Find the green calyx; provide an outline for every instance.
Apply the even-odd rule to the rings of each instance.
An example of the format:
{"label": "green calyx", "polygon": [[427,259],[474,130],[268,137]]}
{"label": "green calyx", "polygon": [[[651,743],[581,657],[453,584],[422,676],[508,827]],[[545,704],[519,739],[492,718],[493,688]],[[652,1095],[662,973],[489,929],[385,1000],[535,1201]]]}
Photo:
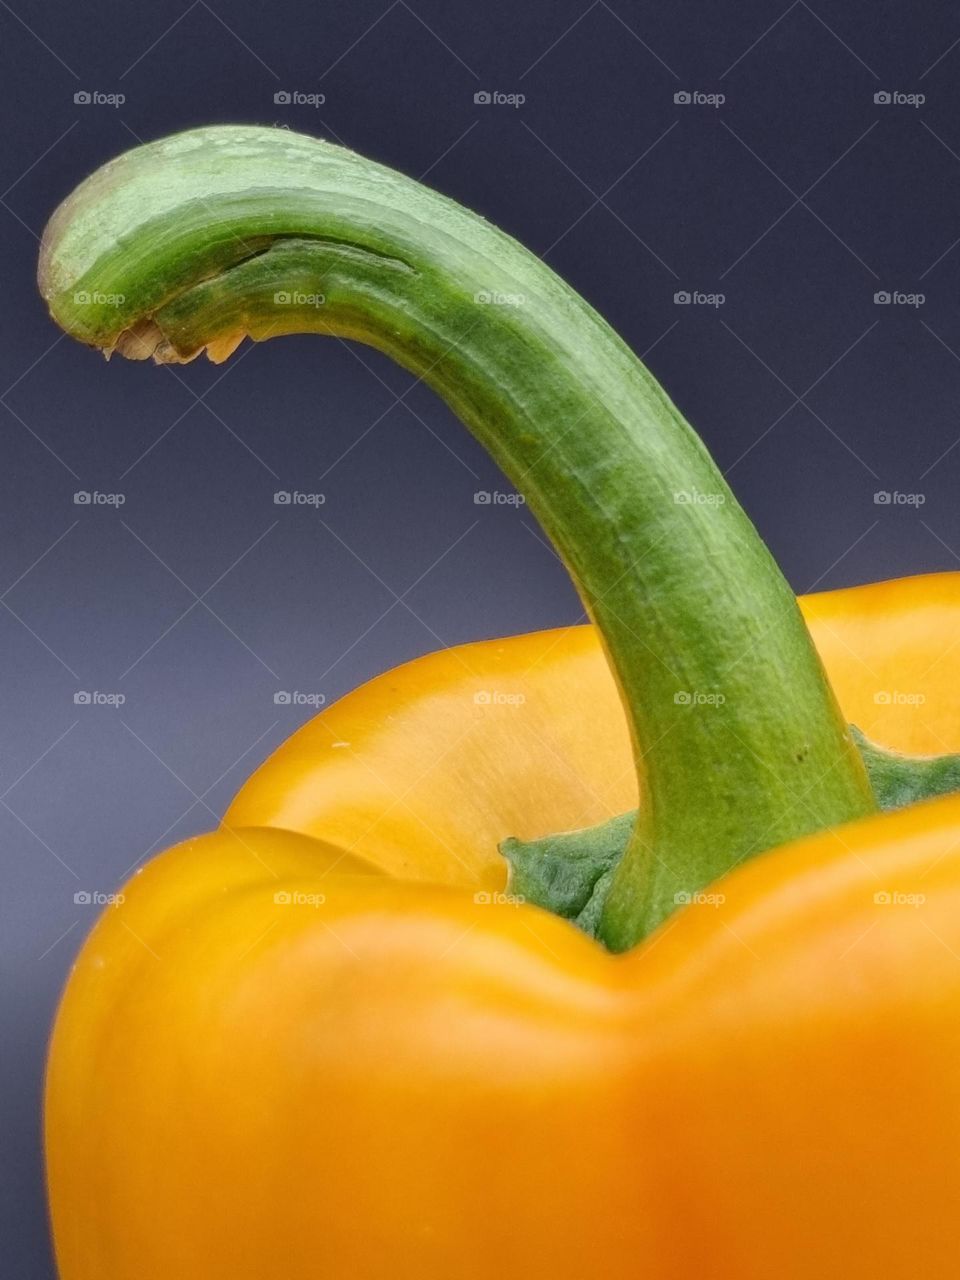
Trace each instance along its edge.
{"label": "green calyx", "polygon": [[501,843],[500,850],[509,865],[508,889],[512,897],[543,908],[571,922],[592,937],[598,937],[604,904],[615,872],[623,857],[637,818],[636,809],[589,828],[554,834],[536,840],[522,841],[511,837]]}
{"label": "green calyx", "polygon": [[926,800],[960,791],[960,755],[952,754],[940,756],[913,756],[889,750],[869,741],[856,726],[851,726],[851,732],[862,756],[879,808],[884,811],[902,808]]}
{"label": "green calyx", "polygon": [[61,206],[45,231],[39,285],[55,319],[77,339],[104,350],[165,362],[190,359],[203,350],[221,360],[242,340],[295,332],[327,333],[370,343],[434,387],[482,443],[526,500],[559,551],[603,640],[629,722],[643,806],[602,903],[597,932],[613,950],[625,950],[674,908],[675,882],[706,884],[747,856],[876,808],[863,763],[847,731],[789,587],[700,441],[647,370],[593,310],[540,260],[479,217],[419,184],[339,147],[285,131],[250,126],[193,130],[132,151],[100,169]]}
{"label": "green calyx", "polygon": [[[598,937],[604,904],[618,866],[624,857],[637,816],[636,809],[589,828],[555,834],[526,842],[509,837],[499,847],[509,866],[509,891],[513,897],[543,908],[571,922],[591,937]],[[888,811],[960,791],[960,754],[934,757],[911,756],[891,751],[869,741],[854,725],[850,730],[862,757],[879,810]],[[677,880],[674,897],[676,908],[691,903],[704,886],[694,881],[686,884]]]}

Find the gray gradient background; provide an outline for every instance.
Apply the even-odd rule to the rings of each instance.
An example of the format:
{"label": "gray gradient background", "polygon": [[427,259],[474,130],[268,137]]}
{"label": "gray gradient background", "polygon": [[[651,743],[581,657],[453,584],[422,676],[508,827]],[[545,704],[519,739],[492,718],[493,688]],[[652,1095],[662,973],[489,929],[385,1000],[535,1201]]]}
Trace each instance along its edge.
{"label": "gray gradient background", "polygon": [[[578,288],[642,354],[701,432],[799,592],[958,565],[959,375],[960,20],[953,5],[820,1],[662,4],[623,0],[238,4],[181,0],[83,5],[0,0],[2,299],[0,525],[0,811],[3,1038],[1,1078],[4,1275],[51,1277],[38,1136],[43,1054],[57,995],[94,913],[74,893],[113,890],[132,867],[172,841],[212,826],[247,773],[310,712],[273,704],[277,689],[321,693],[329,701],[385,668],[442,645],[577,621],[582,613],[560,566],[526,512],[474,505],[474,491],[508,487],[462,428],[425,388],[368,350],[301,338],[242,350],[228,366],[163,370],[103,360],[57,337],[33,290],[38,234],[52,209],[88,171],[136,142],[207,121],[273,122],[332,137],[427,181],[510,230]],[[279,488],[326,493],[322,509],[274,506]],[[124,493],[122,509],[73,505],[78,489]],[[923,307],[874,305],[875,290],[923,291]],[[323,108],[275,106],[278,89],[327,95]],[[674,305],[679,289],[726,294],[722,308]],[[74,705],[75,691],[123,692],[123,708]],[[874,505],[878,489],[925,494],[921,508]],[[522,108],[473,104],[479,89],[526,94]],[[721,108],[674,104],[678,89],[726,94]],[[126,94],[123,107],[74,104],[77,90]],[[926,94],[923,107],[874,104],[878,90]]]}

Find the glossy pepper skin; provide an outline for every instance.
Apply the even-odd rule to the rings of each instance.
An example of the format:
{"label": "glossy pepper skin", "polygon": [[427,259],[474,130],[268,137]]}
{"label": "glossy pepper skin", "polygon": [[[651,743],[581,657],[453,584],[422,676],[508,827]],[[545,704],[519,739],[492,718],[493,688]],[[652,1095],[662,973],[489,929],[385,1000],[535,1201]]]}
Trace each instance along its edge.
{"label": "glossy pepper skin", "polygon": [[[526,841],[552,832],[591,826],[637,805],[637,787],[622,708],[594,628],[575,627],[445,650],[420,659],[367,684],[302,726],[247,782],[225,816],[229,825],[269,825],[303,832],[369,856],[397,877],[502,889],[506,867],[496,848],[505,830]],[[846,718],[874,741],[902,753],[933,756],[960,750],[960,575],[947,572],[804,596],[799,603]],[[490,696],[497,692],[520,696],[517,702]]]}
{"label": "glossy pepper skin", "polygon": [[[882,816],[848,722],[882,745],[919,753],[960,749],[960,578],[947,574],[795,600],[778,569],[699,440],[653,378],[587,304],[512,240],[440,196],[343,149],[279,130],[222,126],[147,144],[99,170],[60,206],[44,235],[39,284],[55,319],[76,338],[103,350],[167,361],[226,356],[245,338],[308,330],[371,342],[441,393],[522,491],[566,562],[595,626],[448,649],[370,682],[299,731],[242,789],[219,832],[187,842],[144,867],[95,927],[68,983],[51,1046],[45,1110],[51,1211],[62,1280],[383,1280],[585,1280],[598,1274],[663,1280],[955,1276],[960,1163],[960,798]],[[635,805],[640,813],[600,905],[599,945],[553,915],[510,898],[498,843],[589,825]],[[499,295],[525,298],[524,306],[489,305]]]}
{"label": "glossy pepper skin", "polygon": [[[514,828],[529,836],[599,819],[632,804],[629,744],[613,684],[592,628],[580,627],[436,653],[374,680],[303,727],[240,791],[220,832],[185,843],[148,865],[100,921],[73,972],[56,1027],[46,1094],[52,1214],[63,1280],[230,1280],[327,1276],[577,1280],[596,1274],[745,1280],[956,1275],[953,1222],[960,1207],[960,799],[951,798],[829,831],[759,858],[725,877],[633,951],[615,958],[548,913],[504,899],[505,869],[491,838]],[[808,597],[801,602],[847,715],[902,750],[960,749],[960,575],[939,575]],[[473,701],[491,686],[525,693],[511,706]],[[910,703],[876,694],[919,693]]]}

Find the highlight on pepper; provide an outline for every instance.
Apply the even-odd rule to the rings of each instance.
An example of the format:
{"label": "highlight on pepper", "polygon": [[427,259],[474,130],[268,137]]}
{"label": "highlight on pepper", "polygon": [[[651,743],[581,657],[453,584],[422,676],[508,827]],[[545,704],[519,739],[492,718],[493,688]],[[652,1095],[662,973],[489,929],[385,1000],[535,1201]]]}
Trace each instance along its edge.
{"label": "highlight on pepper", "polygon": [[592,624],[445,649],[382,675],[316,715],[254,772],[216,830],[166,851],[120,889],[85,943],[63,996],[50,1049],[45,1108],[48,1190],[62,1280],[451,1280],[581,1280],[594,1275],[720,1280],[955,1276],[960,1167],[960,574],[934,574],[797,599],[702,443],[657,382],[599,315],[535,256],[483,219],[411,179],[326,141],[270,128],[217,125],[139,146],[94,172],[52,215],[40,249],[39,288],[57,325],[104,354],[165,363],[227,359],[241,343],[308,331],[371,344],[431,385],[489,452],[563,557]]}

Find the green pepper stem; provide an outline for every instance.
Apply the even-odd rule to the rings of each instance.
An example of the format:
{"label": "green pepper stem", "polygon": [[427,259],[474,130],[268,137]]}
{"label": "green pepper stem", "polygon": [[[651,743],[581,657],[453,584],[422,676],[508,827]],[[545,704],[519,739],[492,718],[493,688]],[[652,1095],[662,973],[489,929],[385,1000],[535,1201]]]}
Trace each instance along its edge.
{"label": "green pepper stem", "polygon": [[632,838],[606,902],[600,933],[613,950],[629,947],[673,910],[676,895],[697,889],[752,853],[872,810],[871,791],[788,585],[704,447],[653,377],[598,315],[542,262],[484,220],[411,180],[334,145],[284,131],[252,127],[216,127],[191,131],[136,149],[94,173],[54,214],[43,240],[39,284],[55,319],[74,337],[100,348],[163,361],[190,359],[202,349],[223,358],[241,338],[310,331],[358,339],[384,351],[435,389],[479,439],[529,504],[562,557],[603,640],[628,716],[643,803]]}

